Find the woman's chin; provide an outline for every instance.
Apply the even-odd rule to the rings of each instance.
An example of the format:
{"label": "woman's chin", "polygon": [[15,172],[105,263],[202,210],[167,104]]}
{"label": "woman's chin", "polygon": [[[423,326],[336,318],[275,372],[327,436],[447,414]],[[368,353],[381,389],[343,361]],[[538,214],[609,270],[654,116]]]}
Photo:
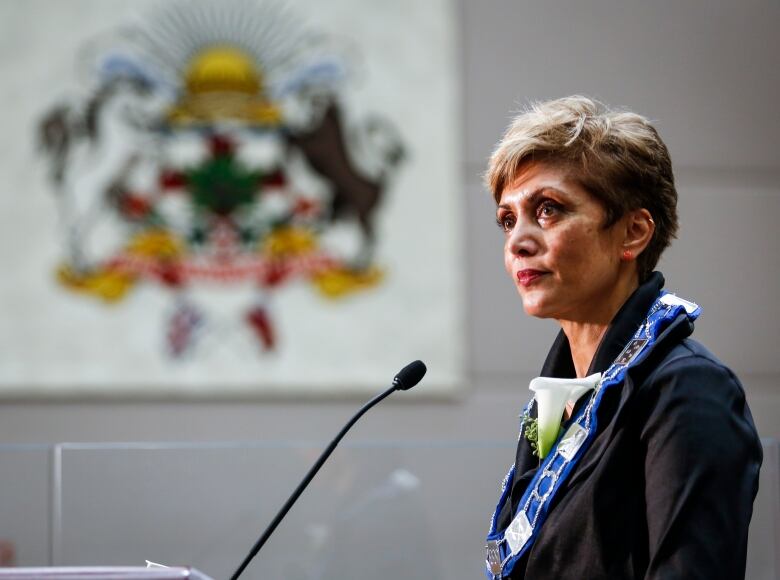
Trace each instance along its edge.
{"label": "woman's chin", "polygon": [[543,300],[534,299],[533,297],[522,297],[523,307],[526,314],[533,317],[540,318],[555,318],[555,314],[548,303],[547,305]]}

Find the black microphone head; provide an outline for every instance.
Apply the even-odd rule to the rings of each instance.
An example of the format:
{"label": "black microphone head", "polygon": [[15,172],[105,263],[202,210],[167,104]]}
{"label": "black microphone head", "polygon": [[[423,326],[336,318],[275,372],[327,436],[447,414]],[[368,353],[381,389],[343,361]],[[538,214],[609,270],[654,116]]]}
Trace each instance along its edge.
{"label": "black microphone head", "polygon": [[406,366],[398,372],[393,381],[393,386],[398,390],[408,390],[417,385],[427,372],[427,367],[422,361],[416,360]]}

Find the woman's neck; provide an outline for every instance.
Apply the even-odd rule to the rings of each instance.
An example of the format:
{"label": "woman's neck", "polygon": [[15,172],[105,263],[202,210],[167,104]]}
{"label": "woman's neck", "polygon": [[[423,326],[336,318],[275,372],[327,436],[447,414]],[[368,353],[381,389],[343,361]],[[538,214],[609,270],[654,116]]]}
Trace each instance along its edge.
{"label": "woman's neck", "polygon": [[586,376],[596,351],[609,325],[598,323],[586,323],[566,321],[560,321],[563,330],[569,342],[573,362],[577,377],[581,378]]}
{"label": "woman's neck", "polygon": [[593,313],[588,321],[558,320],[568,340],[577,377],[581,378],[586,376],[599,345],[616,314],[638,286],[636,277],[628,279],[624,279],[615,286],[615,291],[601,302],[601,307],[598,313]]}

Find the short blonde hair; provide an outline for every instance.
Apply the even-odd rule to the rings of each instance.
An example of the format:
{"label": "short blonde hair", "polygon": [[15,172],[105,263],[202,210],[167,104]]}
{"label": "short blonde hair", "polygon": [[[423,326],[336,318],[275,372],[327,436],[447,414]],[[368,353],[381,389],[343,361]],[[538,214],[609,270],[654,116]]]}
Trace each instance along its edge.
{"label": "short blonde hair", "polygon": [[629,211],[644,208],[649,211],[655,223],[653,238],[637,260],[640,280],[644,280],[656,265],[662,253],[676,235],[678,227],[676,207],[677,197],[669,152],[656,130],[645,117],[628,111],[610,110],[603,104],[583,96],[573,96],[549,101],[534,103],[515,118],[491,156],[485,178],[497,204],[504,190],[528,162],[539,161],[562,165],[571,171],[571,177],[603,203],[607,214],[605,227],[609,227]]}

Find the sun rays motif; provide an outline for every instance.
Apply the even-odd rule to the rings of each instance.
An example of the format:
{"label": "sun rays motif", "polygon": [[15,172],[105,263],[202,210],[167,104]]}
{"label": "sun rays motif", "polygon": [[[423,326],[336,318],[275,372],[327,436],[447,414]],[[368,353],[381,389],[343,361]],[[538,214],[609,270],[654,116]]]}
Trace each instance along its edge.
{"label": "sun rays motif", "polygon": [[[132,71],[173,91],[179,90],[195,60],[207,49],[227,48],[252,61],[255,74],[261,76],[271,99],[280,99],[308,84],[325,85],[335,88],[343,82],[347,71],[347,49],[307,25],[301,16],[288,5],[277,0],[259,2],[252,0],[234,0],[222,2],[204,0],[174,1],[138,17],[139,22],[97,38],[82,50],[82,75],[104,82],[119,74]],[[350,54],[348,59],[354,61],[356,55]]]}
{"label": "sun rays motif", "polygon": [[[246,331],[266,353],[275,349],[279,337],[270,306],[272,295],[292,282],[308,282],[321,297],[338,298],[375,287],[383,276],[375,261],[375,215],[386,189],[405,155],[399,135],[389,123],[372,121],[347,132],[341,97],[350,62],[346,53],[283,2],[240,0],[222,2],[196,1],[166,3],[131,24],[91,41],[81,53],[80,66],[89,75],[89,96],[78,106],[59,105],[47,113],[40,124],[40,139],[51,165],[51,178],[66,225],[65,257],[57,275],[63,286],[114,304],[122,302],[139,284],[152,284],[171,293],[174,305],[166,333],[169,354],[179,358],[197,351],[199,337],[209,330],[209,298],[195,298],[214,285],[252,290],[248,302],[244,291],[233,323],[236,333]],[[385,132],[378,170],[369,175],[355,166],[353,147],[346,135]],[[351,223],[356,233],[351,250],[337,249],[325,240],[335,221]],[[224,330],[225,320],[214,323]]]}

